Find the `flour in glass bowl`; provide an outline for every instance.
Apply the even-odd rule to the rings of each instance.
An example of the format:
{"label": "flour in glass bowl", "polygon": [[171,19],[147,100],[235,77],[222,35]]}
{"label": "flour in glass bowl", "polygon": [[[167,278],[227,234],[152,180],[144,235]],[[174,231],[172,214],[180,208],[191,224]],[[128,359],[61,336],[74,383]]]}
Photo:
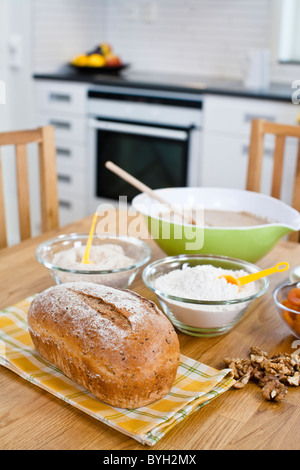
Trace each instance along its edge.
{"label": "flour in glass bowl", "polygon": [[[52,273],[57,283],[76,282],[84,281],[119,288],[127,288],[133,280],[137,272],[137,269],[127,269],[137,264],[138,260],[126,255],[125,251],[121,245],[107,243],[97,246],[91,246],[89,260],[91,261],[90,265],[81,263],[86,247],[84,246],[73,247],[56,253],[53,257],[51,261],[54,266],[68,271],[61,271],[56,269],[52,269]],[[83,273],[83,271],[89,271],[89,274]],[[104,272],[99,274],[102,270]]]}
{"label": "flour in glass bowl", "polygon": [[90,252],[89,260],[91,261],[91,264],[86,265],[81,262],[83,256],[86,248],[85,246],[73,247],[55,254],[52,261],[54,265],[67,269],[77,270],[102,271],[126,268],[136,264],[136,260],[126,255],[122,246],[108,243],[98,246],[92,246]]}
{"label": "flour in glass bowl", "polygon": [[[176,269],[157,278],[153,286],[164,295],[158,295],[159,299],[164,310],[175,324],[179,322],[184,329],[191,327],[215,331],[219,328],[224,329],[228,328],[236,322],[239,317],[251,302],[241,300],[257,293],[258,289],[256,282],[249,283],[243,286],[238,286],[227,282],[225,278],[220,278],[220,276],[228,274],[234,277],[239,277],[249,274],[243,270],[227,270],[209,265],[201,265],[193,267],[187,267],[183,269]],[[240,303],[209,305],[205,304],[201,304],[201,301],[229,301],[234,299],[241,299]],[[199,304],[177,301],[166,297],[167,295],[179,298],[199,301]]]}
{"label": "flour in glass bowl", "polygon": [[222,268],[218,268],[211,265],[199,265],[194,267],[187,267],[183,269],[177,269],[161,276],[155,282],[155,287],[165,294],[188,299],[210,301],[221,301],[241,298],[250,296],[256,293],[257,289],[255,283],[250,283],[243,286],[238,286],[227,282],[226,279],[220,276],[228,274],[236,278],[249,274],[243,270],[226,270]]}

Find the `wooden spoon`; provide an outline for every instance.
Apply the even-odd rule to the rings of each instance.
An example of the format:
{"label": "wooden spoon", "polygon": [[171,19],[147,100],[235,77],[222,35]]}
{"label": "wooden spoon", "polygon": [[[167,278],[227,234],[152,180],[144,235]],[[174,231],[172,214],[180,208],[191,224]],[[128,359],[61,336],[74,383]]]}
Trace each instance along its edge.
{"label": "wooden spoon", "polygon": [[289,267],[289,263],[285,262],[280,262],[273,267],[254,273],[244,276],[237,278],[234,277],[230,275],[224,275],[220,276],[220,278],[224,277],[227,281],[228,283],[235,284],[241,286],[254,281],[262,278],[263,277],[267,276],[276,272],[282,272],[286,271]]}
{"label": "wooden spoon", "polygon": [[116,165],[112,161],[107,161],[105,165],[109,170],[113,172],[127,182],[133,186],[140,191],[147,194],[152,198],[167,206],[170,210],[179,215],[188,223],[191,224],[196,225],[196,222],[191,218],[187,218],[185,214],[181,211],[174,207],[167,201],[162,198],[150,188],[127,172]]}

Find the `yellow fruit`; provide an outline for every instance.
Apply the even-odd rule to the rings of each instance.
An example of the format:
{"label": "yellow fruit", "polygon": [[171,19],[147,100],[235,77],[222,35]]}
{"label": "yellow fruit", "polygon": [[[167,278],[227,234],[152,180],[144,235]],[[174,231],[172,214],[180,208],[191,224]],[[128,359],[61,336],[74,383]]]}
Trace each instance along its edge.
{"label": "yellow fruit", "polygon": [[73,65],[80,66],[86,66],[88,61],[88,57],[85,55],[81,55],[76,57],[75,57],[72,62]]}
{"label": "yellow fruit", "polygon": [[102,55],[96,54],[92,54],[88,57],[88,61],[87,65],[89,66],[96,67],[100,67],[105,66],[106,62],[104,57]]}
{"label": "yellow fruit", "polygon": [[109,44],[103,43],[104,44],[100,44],[101,51],[102,51],[105,56],[111,52],[111,48]]}

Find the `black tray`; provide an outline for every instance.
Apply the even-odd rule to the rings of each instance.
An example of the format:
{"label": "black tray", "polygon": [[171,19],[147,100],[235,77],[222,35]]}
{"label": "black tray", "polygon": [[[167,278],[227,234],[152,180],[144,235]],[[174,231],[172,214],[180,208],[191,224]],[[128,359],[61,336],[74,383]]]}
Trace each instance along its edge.
{"label": "black tray", "polygon": [[105,66],[101,67],[83,66],[77,66],[73,64],[69,64],[71,67],[80,73],[87,73],[96,74],[100,73],[105,74],[116,74],[123,70],[129,66],[129,64],[124,64],[116,66]]}

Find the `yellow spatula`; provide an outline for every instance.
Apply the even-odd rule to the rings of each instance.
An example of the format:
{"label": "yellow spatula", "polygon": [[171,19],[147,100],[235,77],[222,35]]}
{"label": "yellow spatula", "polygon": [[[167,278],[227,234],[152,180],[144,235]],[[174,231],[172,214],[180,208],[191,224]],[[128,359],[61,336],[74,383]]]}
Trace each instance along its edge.
{"label": "yellow spatula", "polygon": [[87,243],[85,252],[83,257],[81,261],[81,263],[86,264],[94,264],[89,259],[91,244],[92,246],[92,240],[95,226],[98,214],[97,215],[97,211],[94,215]]}
{"label": "yellow spatula", "polygon": [[280,262],[273,267],[254,273],[244,276],[237,278],[234,277],[230,275],[223,275],[219,277],[223,277],[228,281],[226,282],[234,284],[242,286],[246,284],[257,280],[274,273],[277,272],[281,272],[286,271],[289,267],[289,263],[285,262]]}

